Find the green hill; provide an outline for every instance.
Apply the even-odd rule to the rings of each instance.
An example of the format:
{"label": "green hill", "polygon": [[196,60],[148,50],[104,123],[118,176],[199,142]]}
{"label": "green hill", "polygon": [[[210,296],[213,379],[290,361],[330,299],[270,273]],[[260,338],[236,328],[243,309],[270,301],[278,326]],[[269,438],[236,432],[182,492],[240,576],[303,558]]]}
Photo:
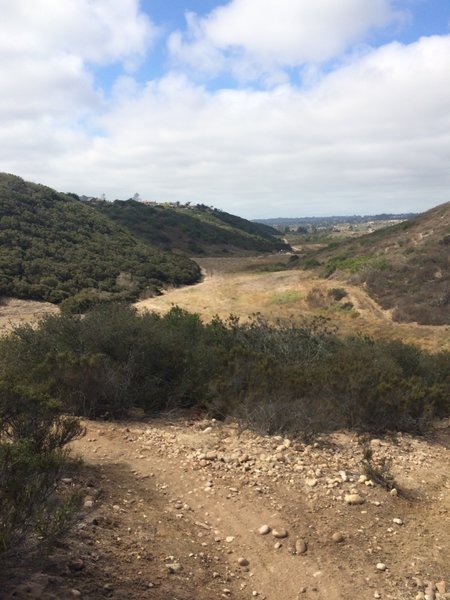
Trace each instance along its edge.
{"label": "green hill", "polygon": [[171,249],[190,255],[220,255],[262,252],[271,252],[290,248],[276,236],[280,234],[270,226],[252,222],[225,212],[202,205],[190,206],[151,205],[133,200],[108,202],[97,200],[90,202],[98,211],[143,240],[158,246],[163,249]]}
{"label": "green hill", "polygon": [[356,239],[330,245],[316,254],[314,258],[321,263],[321,273],[328,277],[333,277],[337,273],[365,286],[371,295],[386,309],[393,309],[393,318],[398,321],[417,322],[421,324],[442,325],[450,325],[450,201],[432,209],[410,220]]}
{"label": "green hill", "polygon": [[197,264],[187,258],[168,252],[144,242],[116,224],[100,211],[79,200],[76,196],[59,193],[45,186],[29,183],[18,177],[0,173],[0,295],[14,296],[20,298],[42,300],[58,303],[75,296],[82,306],[94,300],[124,299],[133,300],[143,294],[152,294],[166,284],[176,285],[194,283],[200,279],[200,270]]}

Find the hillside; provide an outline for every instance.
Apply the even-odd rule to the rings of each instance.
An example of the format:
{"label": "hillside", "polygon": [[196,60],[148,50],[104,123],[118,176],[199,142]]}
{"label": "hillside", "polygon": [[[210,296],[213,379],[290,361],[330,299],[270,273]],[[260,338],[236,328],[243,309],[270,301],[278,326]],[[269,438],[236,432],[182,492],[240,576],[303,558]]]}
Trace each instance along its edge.
{"label": "hillside", "polygon": [[143,240],[164,249],[170,249],[190,255],[223,255],[249,253],[271,252],[289,248],[283,241],[275,237],[279,233],[274,229],[265,225],[254,223],[228,213],[202,205],[190,206],[151,205],[133,200],[122,201],[118,200],[112,203],[104,201],[90,202],[98,211]]}
{"label": "hillside", "polygon": [[117,225],[100,212],[73,196],[59,193],[48,187],[27,182],[13,175],[0,174],[0,242],[2,250],[0,258],[0,295],[59,303],[77,295],[77,302],[88,305],[94,300],[121,299],[135,299],[143,294],[150,295],[166,284],[176,285],[193,283],[199,279],[200,271],[197,264],[184,257],[178,256],[145,243]]}
{"label": "hillside", "polygon": [[363,284],[372,296],[380,303],[383,308],[393,310],[393,320],[408,322],[414,321],[422,324],[441,325],[450,325],[450,202],[434,208],[406,222],[354,239],[330,245],[316,254],[315,258],[321,265],[322,273],[328,277],[333,277],[335,273],[355,283]]}

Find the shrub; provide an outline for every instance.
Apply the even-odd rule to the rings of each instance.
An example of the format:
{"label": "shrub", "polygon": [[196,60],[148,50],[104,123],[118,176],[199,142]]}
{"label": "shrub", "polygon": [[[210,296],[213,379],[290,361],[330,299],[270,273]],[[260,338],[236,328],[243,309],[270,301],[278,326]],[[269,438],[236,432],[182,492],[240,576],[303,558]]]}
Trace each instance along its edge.
{"label": "shrub", "polygon": [[83,430],[78,420],[72,417],[62,416],[60,405],[40,392],[3,381],[0,386],[0,557],[21,550],[25,542],[31,543],[30,535],[37,542],[37,535],[47,541],[59,532],[70,512],[73,504],[73,497],[59,498],[50,503],[50,499],[55,493],[57,483],[67,462],[68,454],[63,446],[82,434]]}
{"label": "shrub", "polygon": [[343,427],[380,433],[389,430],[424,432],[432,417],[450,415],[450,354],[445,352],[434,356],[402,342],[387,342],[365,337],[339,337],[328,319],[318,318],[297,323],[290,320],[270,324],[259,314],[242,323],[234,315],[224,321],[217,317],[207,324],[202,323],[200,317],[175,307],[164,316],[153,313],[138,314],[133,308],[123,304],[98,305],[82,318],[72,315],[48,316],[35,330],[28,326],[20,327],[0,343],[0,367],[10,381],[57,400],[68,413],[92,417],[124,415],[130,407],[139,406],[149,413],[194,406],[204,408],[219,418],[233,417],[245,419],[259,429],[269,432],[287,432],[308,437],[320,432]]}
{"label": "shrub", "polygon": [[343,288],[331,288],[328,293],[331,298],[336,301],[340,301],[341,300],[347,296],[347,291]]}

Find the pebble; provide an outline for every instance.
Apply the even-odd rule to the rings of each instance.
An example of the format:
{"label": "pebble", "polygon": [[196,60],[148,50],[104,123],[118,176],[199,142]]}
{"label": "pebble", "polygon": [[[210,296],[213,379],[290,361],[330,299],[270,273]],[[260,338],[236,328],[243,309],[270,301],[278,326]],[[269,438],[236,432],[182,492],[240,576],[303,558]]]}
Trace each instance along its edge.
{"label": "pebble", "polygon": [[262,525],[259,529],[258,531],[260,535],[267,535],[269,532],[270,534],[271,529],[268,525]]}
{"label": "pebble", "polygon": [[364,503],[366,501],[358,494],[346,494],[344,498],[346,504],[353,505],[360,505]]}
{"label": "pebble", "polygon": [[390,495],[394,497],[397,497],[398,495],[398,490],[395,488],[394,488],[390,491]]}
{"label": "pebble", "polygon": [[79,571],[83,570],[84,566],[84,561],[80,558],[76,558],[78,559],[73,559],[69,564],[69,568],[73,571]]}
{"label": "pebble", "polygon": [[181,564],[177,562],[173,562],[166,565],[167,569],[168,569],[169,573],[173,574],[181,572],[183,569],[182,565]]}
{"label": "pebble", "polygon": [[344,541],[344,538],[343,534],[339,532],[335,532],[332,536],[332,541],[336,543],[340,543]]}
{"label": "pebble", "polygon": [[227,536],[225,539],[226,542],[228,543],[232,543],[234,541],[235,537],[233,536]]}
{"label": "pebble", "polygon": [[398,518],[394,518],[393,521],[393,523],[400,525],[403,525],[403,523],[402,519]]}
{"label": "pebble", "polygon": [[443,595],[445,594],[447,590],[446,583],[445,581],[440,581],[435,584],[436,589],[439,593],[439,594]]}
{"label": "pebble", "polygon": [[386,566],[385,564],[380,562],[379,564],[378,562],[376,566],[377,570],[381,571],[385,571],[387,567]]}
{"label": "pebble", "polygon": [[278,539],[282,539],[288,537],[288,534],[286,530],[284,529],[273,529],[272,532],[273,536]]}
{"label": "pebble", "polygon": [[295,550],[297,555],[305,554],[307,551],[307,545],[306,541],[302,539],[298,539],[295,543]]}
{"label": "pebble", "polygon": [[71,595],[74,597],[81,597],[82,594],[81,594],[80,590],[76,589],[72,589],[71,591]]}
{"label": "pebble", "polygon": [[245,557],[240,557],[238,560],[238,564],[242,567],[250,566],[249,565],[249,563],[248,559],[244,558]]}
{"label": "pebble", "polygon": [[317,479],[313,478],[309,479],[306,479],[306,484],[310,487],[314,487],[316,486],[318,482]]}

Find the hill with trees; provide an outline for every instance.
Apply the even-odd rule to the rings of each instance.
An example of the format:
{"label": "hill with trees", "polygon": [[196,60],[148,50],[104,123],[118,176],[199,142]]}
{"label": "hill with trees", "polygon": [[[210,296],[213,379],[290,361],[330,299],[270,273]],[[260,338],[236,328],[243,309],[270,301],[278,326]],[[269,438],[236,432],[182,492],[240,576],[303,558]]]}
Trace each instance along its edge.
{"label": "hill with trees", "polygon": [[46,186],[26,182],[18,176],[0,173],[0,295],[60,303],[67,307],[76,306],[82,310],[99,301],[116,300],[133,300],[143,295],[152,295],[165,285],[177,285],[194,283],[200,279],[200,269],[197,264],[185,257],[164,251],[137,238],[87,203],[80,201],[76,195],[59,193]]}
{"label": "hill with trees", "polygon": [[218,256],[223,255],[288,250],[289,246],[279,237],[279,232],[273,228],[262,224],[252,222],[217,209],[202,205],[185,205],[149,204],[131,199],[126,201],[117,200],[111,203],[103,200],[94,200],[90,202],[98,211],[143,240],[164,249],[169,249],[193,256],[210,255]]}
{"label": "hill with trees", "polygon": [[346,277],[354,282],[363,284],[372,296],[386,309],[392,309],[393,320],[432,325],[450,325],[450,201],[404,222],[355,239],[330,244],[324,249],[302,261],[305,266],[319,267],[323,276],[332,277],[336,274]]}

